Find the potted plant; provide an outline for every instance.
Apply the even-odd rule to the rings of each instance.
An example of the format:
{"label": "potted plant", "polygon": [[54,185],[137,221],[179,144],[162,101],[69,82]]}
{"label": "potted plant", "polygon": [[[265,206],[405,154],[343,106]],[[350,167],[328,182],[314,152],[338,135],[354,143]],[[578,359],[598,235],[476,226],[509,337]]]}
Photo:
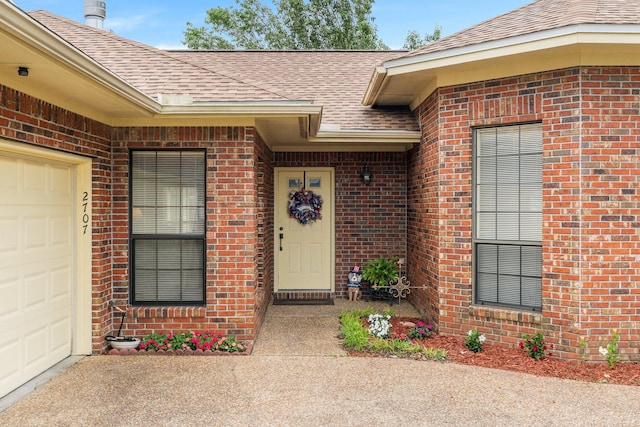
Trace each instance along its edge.
{"label": "potted plant", "polygon": [[120,335],[122,328],[123,322],[126,315],[126,311],[116,306],[113,307],[120,312],[121,318],[120,325],[116,336],[110,335],[106,336],[106,340],[113,349],[120,350],[125,350],[136,349],[140,343],[140,339],[132,337],[125,337]]}
{"label": "potted plant", "polygon": [[398,259],[396,258],[387,260],[385,257],[381,257],[369,261],[365,266],[362,273],[363,280],[365,280],[375,289],[384,287],[388,287],[391,282],[398,279],[399,272],[397,263]]}

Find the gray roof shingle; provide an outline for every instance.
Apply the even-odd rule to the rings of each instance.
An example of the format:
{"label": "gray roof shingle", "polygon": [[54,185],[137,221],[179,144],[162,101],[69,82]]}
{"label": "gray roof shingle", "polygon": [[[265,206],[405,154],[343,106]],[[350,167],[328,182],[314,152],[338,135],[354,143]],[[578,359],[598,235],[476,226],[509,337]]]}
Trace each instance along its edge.
{"label": "gray roof shingle", "polygon": [[563,27],[580,24],[609,24],[616,25],[640,23],[640,1],[636,0],[537,0],[512,11],[470,27],[438,41],[410,52],[402,57],[415,56],[483,43]]}
{"label": "gray roof shingle", "polygon": [[173,51],[168,54],[179,59],[209,70],[215,70],[225,75],[233,75],[246,82],[266,87],[290,99],[311,100],[323,106],[323,124],[340,124],[343,128],[356,129],[391,129],[416,130],[416,120],[408,110],[394,109],[372,109],[361,104],[362,97],[367,87],[374,66],[397,56],[399,52],[385,51],[221,51],[211,52],[189,51]]}
{"label": "gray roof shingle", "polygon": [[337,125],[343,129],[364,130],[418,130],[417,123],[409,109],[379,109],[363,106],[361,101],[375,65],[399,56],[399,51],[166,51],[120,37],[110,32],[93,28],[43,11],[29,12],[33,18],[149,97],[157,98],[158,94],[177,95],[191,95],[196,102],[213,102],[310,101],[323,106],[323,123]]}

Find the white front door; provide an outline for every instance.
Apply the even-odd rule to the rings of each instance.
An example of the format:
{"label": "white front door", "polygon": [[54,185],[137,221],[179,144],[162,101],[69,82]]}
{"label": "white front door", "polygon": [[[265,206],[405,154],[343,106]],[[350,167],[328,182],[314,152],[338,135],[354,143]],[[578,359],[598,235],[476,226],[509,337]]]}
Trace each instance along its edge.
{"label": "white front door", "polygon": [[0,398],[71,354],[72,346],[72,291],[75,285],[73,270],[73,165],[35,158],[0,153]]}
{"label": "white front door", "polygon": [[[275,177],[275,291],[334,291],[334,204],[334,172],[332,168],[276,168]],[[305,223],[303,218],[297,218],[290,213],[290,202],[295,204],[290,195],[304,188],[322,200],[321,208],[314,210],[322,217]],[[298,204],[299,211],[303,212],[314,207]]]}

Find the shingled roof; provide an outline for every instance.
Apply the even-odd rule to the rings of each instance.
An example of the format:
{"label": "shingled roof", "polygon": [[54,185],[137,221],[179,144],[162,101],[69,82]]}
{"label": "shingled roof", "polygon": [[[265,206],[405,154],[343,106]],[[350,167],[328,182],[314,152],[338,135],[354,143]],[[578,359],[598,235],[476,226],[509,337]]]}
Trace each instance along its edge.
{"label": "shingled roof", "polygon": [[206,70],[175,58],[163,51],[116,35],[110,32],[98,29],[43,11],[36,11],[28,13],[36,20],[130,84],[154,99],[160,94],[175,95],[190,95],[197,101],[258,101],[289,100],[285,96],[210,70]]}
{"label": "shingled roof", "polygon": [[611,24],[616,25],[640,23],[640,1],[636,0],[538,0],[512,11],[470,27],[438,41],[413,51],[403,56],[408,57],[431,53],[529,34],[541,31],[581,24]]}
{"label": "shingled roof", "polygon": [[382,62],[398,57],[399,51],[166,51],[120,37],[110,32],[97,29],[42,11],[35,11],[28,14],[109,70],[150,97],[157,98],[159,94],[172,95],[189,95],[197,102],[309,101],[323,106],[323,125],[341,129],[364,130],[418,130],[417,123],[411,112],[405,108],[378,109],[362,106],[361,100],[374,67]]}
{"label": "shingled roof", "polygon": [[637,65],[639,60],[637,54],[640,43],[640,0],[538,0],[505,14],[483,22],[389,61],[384,62],[375,69],[362,101],[366,105],[382,106],[395,105],[408,105],[415,110],[437,87],[456,85],[584,65]]}
{"label": "shingled roof", "polygon": [[397,56],[399,52],[387,51],[217,51],[213,52],[191,51],[174,51],[168,53],[173,57],[208,70],[214,70],[225,75],[231,75],[245,82],[265,87],[290,99],[312,100],[316,103],[323,105],[323,124],[339,124],[342,128],[357,129],[386,129],[417,130],[416,118],[406,109],[375,109],[363,106],[361,100],[370,78],[374,66]]}

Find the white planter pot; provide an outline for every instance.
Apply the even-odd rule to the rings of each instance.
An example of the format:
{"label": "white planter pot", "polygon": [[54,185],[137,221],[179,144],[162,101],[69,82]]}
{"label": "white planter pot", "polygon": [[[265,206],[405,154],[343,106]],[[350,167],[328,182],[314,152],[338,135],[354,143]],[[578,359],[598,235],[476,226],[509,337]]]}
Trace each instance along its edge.
{"label": "white planter pot", "polygon": [[107,340],[112,348],[119,350],[123,350],[136,349],[140,343],[140,339],[135,338],[131,339],[132,338],[116,337],[108,337]]}

